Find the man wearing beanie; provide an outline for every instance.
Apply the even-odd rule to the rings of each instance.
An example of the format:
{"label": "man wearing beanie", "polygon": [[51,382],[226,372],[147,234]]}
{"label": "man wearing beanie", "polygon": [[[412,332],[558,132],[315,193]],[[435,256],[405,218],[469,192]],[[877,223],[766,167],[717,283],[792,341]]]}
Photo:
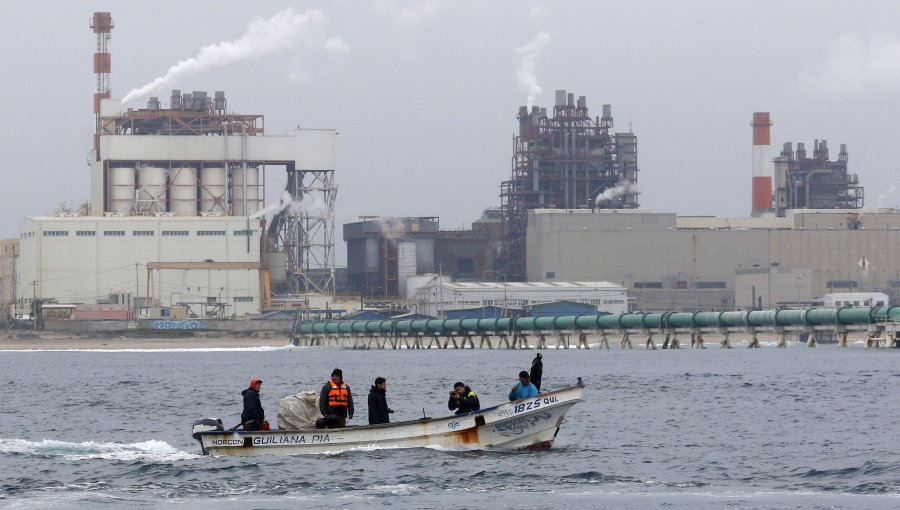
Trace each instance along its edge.
{"label": "man wearing beanie", "polygon": [[352,395],[349,387],[343,382],[342,371],[336,368],[332,371],[331,378],[325,384],[322,389],[320,395],[320,411],[325,418],[329,428],[342,428],[346,426],[346,419],[353,419],[354,409]]}

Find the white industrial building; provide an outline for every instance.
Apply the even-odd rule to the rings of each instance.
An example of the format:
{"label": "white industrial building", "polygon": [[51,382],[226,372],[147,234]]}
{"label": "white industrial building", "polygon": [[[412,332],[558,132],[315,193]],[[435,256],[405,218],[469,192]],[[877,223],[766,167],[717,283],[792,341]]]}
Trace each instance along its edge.
{"label": "white industrial building", "polygon": [[827,307],[843,307],[847,306],[866,307],[889,306],[889,295],[879,292],[845,292],[843,293],[826,293],[823,297],[823,304]]}
{"label": "white industrial building", "polygon": [[420,287],[415,293],[417,309],[419,313],[438,317],[449,311],[491,306],[512,309],[527,309],[534,305],[564,301],[593,305],[599,311],[613,313],[624,313],[628,311],[628,302],[627,289],[620,285],[607,282],[450,282],[435,277],[432,281]]}
{"label": "white industrial building", "polygon": [[33,298],[69,303],[113,303],[143,306],[150,299],[158,306],[190,305],[198,313],[206,307],[215,307],[225,316],[239,316],[260,312],[260,258],[259,221],[241,217],[162,217],[146,216],[112,217],[75,216],[71,217],[29,217],[21,223],[17,294],[26,305]]}
{"label": "white industrial building", "polygon": [[[26,218],[20,225],[20,252],[16,293],[19,310],[29,310],[32,299],[70,303],[127,305],[131,308],[187,305],[197,316],[239,317],[266,310],[271,290],[330,293],[334,288],[333,209],[336,189],[333,184],[335,131],[330,129],[292,130],[282,135],[265,135],[262,116],[228,113],[223,92],[209,98],[204,91],[186,95],[174,90],[167,110],[155,96],[144,109],[124,111],[120,100],[101,99],[97,119],[98,131],[90,157],[92,201],[77,211],[64,211],[56,215]],[[287,173],[288,182],[282,202],[264,231],[265,217],[259,214],[265,195],[266,168]]]}

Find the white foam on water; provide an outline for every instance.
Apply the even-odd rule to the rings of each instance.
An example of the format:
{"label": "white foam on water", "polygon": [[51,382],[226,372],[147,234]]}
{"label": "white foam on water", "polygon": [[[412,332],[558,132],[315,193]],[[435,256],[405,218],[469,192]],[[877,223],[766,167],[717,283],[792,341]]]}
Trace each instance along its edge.
{"label": "white foam on water", "polygon": [[107,348],[67,349],[16,349],[4,350],[0,349],[0,352],[86,352],[109,353],[138,353],[193,352],[261,352],[285,350],[291,350],[297,346],[287,345],[283,346],[234,347],[209,347],[187,348],[117,348],[112,346]]}
{"label": "white foam on water", "polygon": [[439,451],[450,452],[457,452],[478,451],[483,449],[473,446],[467,446],[463,445],[455,446],[430,445],[412,446],[386,445],[381,445],[374,444],[370,445],[360,446],[334,451],[326,451],[321,453],[324,455],[337,455],[352,452],[370,452],[386,450],[396,450],[422,448]]}
{"label": "white foam on water", "polygon": [[419,487],[414,485],[399,483],[401,484],[376,484],[368,487],[366,489],[381,492],[386,492],[395,495],[410,495],[419,491]]}
{"label": "white foam on water", "polygon": [[6,439],[0,438],[0,454],[9,455],[13,454],[22,455],[30,455],[46,457],[58,457],[68,460],[78,461],[92,459],[115,460],[124,460],[128,461],[139,460],[155,463],[160,463],[200,458],[201,456],[180,451],[163,441],[153,440],[136,443],[85,442],[77,443],[46,439],[37,442],[20,439]]}

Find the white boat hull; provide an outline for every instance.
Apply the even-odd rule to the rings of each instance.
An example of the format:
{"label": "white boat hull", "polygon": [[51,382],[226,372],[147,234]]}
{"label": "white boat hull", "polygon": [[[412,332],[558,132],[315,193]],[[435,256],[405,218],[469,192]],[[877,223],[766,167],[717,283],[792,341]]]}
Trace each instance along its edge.
{"label": "white boat hull", "polygon": [[277,430],[255,432],[233,431],[218,431],[202,432],[197,435],[204,453],[216,456],[248,456],[335,453],[349,450],[375,447],[386,448],[441,447],[452,449],[491,449],[546,448],[550,447],[569,409],[581,400],[583,386],[577,385],[537,396],[462,415],[381,425],[351,427],[340,429]]}

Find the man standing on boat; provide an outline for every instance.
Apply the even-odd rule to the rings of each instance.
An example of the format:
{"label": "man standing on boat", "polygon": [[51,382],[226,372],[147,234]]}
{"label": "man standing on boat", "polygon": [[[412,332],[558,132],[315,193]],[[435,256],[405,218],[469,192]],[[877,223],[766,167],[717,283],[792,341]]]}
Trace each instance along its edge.
{"label": "man standing on boat", "polygon": [[259,431],[262,423],[265,418],[259,395],[261,387],[262,380],[254,378],[250,380],[250,386],[242,392],[243,400],[243,411],[241,417],[242,426],[244,431]]}
{"label": "man standing on boat", "polygon": [[327,420],[331,414],[336,417],[336,424],[335,428],[345,428],[347,419],[352,419],[354,414],[354,409],[352,395],[350,389],[342,380],[342,371],[339,369],[334,369],[331,375],[331,379],[326,382],[321,391],[320,396],[320,411]]}
{"label": "man standing on boat", "polygon": [[513,386],[508,396],[509,401],[514,401],[522,399],[534,397],[538,395],[538,389],[529,380],[529,374],[525,371],[521,371],[519,375],[519,383]]}
{"label": "man standing on boat", "polygon": [[471,389],[462,382],[457,382],[454,386],[454,390],[450,392],[450,396],[448,402],[448,408],[451,410],[456,410],[456,414],[462,414],[479,410],[480,408],[480,403],[477,396]]}
{"label": "man standing on boat", "polygon": [[530,381],[537,389],[540,393],[543,366],[541,353],[537,353],[532,363],[530,371]]}
{"label": "man standing on boat", "polygon": [[375,383],[370,390],[368,397],[369,423],[371,425],[389,423],[389,414],[395,412],[388,407],[386,400],[386,391],[387,381],[382,377],[375,378]]}

